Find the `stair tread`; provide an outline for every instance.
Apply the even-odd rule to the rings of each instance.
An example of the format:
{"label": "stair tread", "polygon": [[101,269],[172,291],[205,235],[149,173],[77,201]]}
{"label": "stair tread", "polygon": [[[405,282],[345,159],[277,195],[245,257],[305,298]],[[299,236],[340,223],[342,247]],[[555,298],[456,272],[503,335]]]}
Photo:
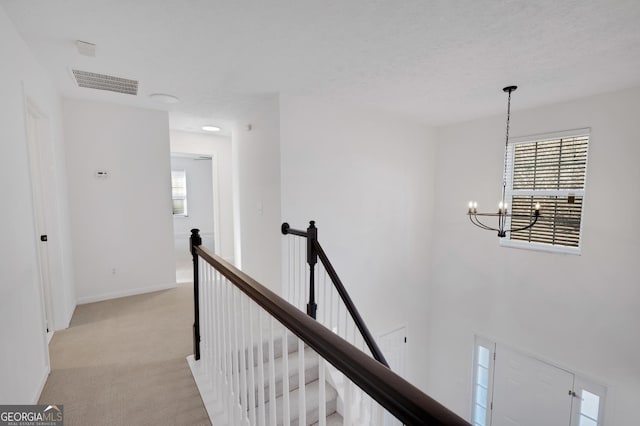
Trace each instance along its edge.
{"label": "stair tread", "polygon": [[[318,356],[308,347],[304,352],[304,371],[305,383],[310,383],[318,379],[319,372],[318,368],[319,362]],[[288,371],[289,377],[289,391],[297,389],[299,384],[299,373],[298,352],[288,353],[289,359]],[[283,358],[281,357],[274,360],[276,398],[283,394],[283,373],[284,369]],[[264,386],[264,390],[265,402],[269,400],[270,394],[269,388],[270,384],[269,378],[270,374],[270,365],[266,361],[263,365],[265,379]],[[255,366],[253,374],[256,379],[256,385],[255,389],[256,401],[259,390],[259,385],[257,379],[259,376],[259,366]]]}
{"label": "stair tread", "polygon": [[[307,424],[311,425],[317,423],[319,410],[319,394],[320,382],[317,380],[310,383],[305,386],[305,400],[307,416]],[[325,382],[325,400],[326,414],[330,416],[336,412],[337,404],[337,392],[329,383]],[[298,398],[300,389],[296,389],[289,392],[290,416],[292,422],[299,418]],[[277,424],[282,424],[282,404],[283,396],[276,398],[276,416],[278,420]],[[265,411],[268,413],[271,406],[271,402],[265,402]]]}
{"label": "stair tread", "polygon": [[[336,412],[333,413],[326,418],[326,426],[342,426],[344,421],[343,416]],[[312,426],[319,426],[319,421],[315,423],[314,422]]]}

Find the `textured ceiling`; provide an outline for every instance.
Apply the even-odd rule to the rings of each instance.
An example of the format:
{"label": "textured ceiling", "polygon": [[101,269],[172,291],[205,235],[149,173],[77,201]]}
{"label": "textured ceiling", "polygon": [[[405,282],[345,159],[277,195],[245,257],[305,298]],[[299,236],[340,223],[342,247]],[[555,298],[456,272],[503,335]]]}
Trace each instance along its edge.
{"label": "textured ceiling", "polygon": [[[278,93],[316,96],[415,118],[429,124],[446,124],[504,112],[505,98],[500,88],[511,83],[522,87],[514,96],[514,110],[640,85],[640,0],[549,0],[527,1],[503,0],[367,0],[173,1],[143,0],[111,1],[61,0],[0,0],[8,15],[63,94],[70,97],[111,101],[134,106],[164,108],[147,97],[154,92],[171,93],[182,101],[169,107],[172,127],[185,130],[195,129],[206,122],[221,125],[227,131],[234,122],[242,119],[255,100]],[[139,80],[139,96],[120,95],[75,87],[70,70],[74,68]],[[97,44],[96,58],[78,55],[74,42],[79,39]]]}

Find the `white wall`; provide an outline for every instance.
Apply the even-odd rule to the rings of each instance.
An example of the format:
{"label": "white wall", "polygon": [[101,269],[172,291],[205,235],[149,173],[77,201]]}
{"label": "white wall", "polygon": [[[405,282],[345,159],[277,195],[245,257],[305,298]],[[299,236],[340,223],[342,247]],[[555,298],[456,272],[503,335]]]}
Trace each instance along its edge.
{"label": "white wall", "polygon": [[[340,106],[309,98],[281,97],[281,152],[282,218],[294,228],[306,229],[309,220],[316,220],[321,243],[373,334],[377,335],[403,324],[408,326],[408,378],[419,387],[426,385],[426,336],[424,332],[430,268],[429,246],[434,199],[435,141],[433,132],[419,125],[388,116]],[[284,243],[283,258],[288,254]]]}
{"label": "white wall", "polygon": [[[175,262],[173,248],[173,233],[170,180],[170,162],[168,116],[166,112],[140,109],[108,104],[65,99],[63,103],[72,236],[75,253],[75,278],[78,302],[82,303],[156,290],[175,286]],[[108,171],[108,179],[98,179],[94,174],[99,170]]]}
{"label": "white wall", "polygon": [[497,235],[472,226],[465,215],[467,200],[476,199],[486,208],[495,208],[500,193],[504,123],[504,117],[496,117],[440,129],[436,205],[445,207],[436,209],[433,244],[433,270],[430,301],[429,392],[464,417],[469,415],[473,334],[477,333],[582,374],[608,387],[605,417],[608,425],[637,424],[637,403],[640,399],[640,312],[638,305],[640,294],[637,264],[640,255],[637,213],[640,209],[640,176],[637,120],[640,109],[640,88],[527,111],[513,110],[511,135],[518,136],[587,127],[592,128],[584,210],[582,256],[562,255],[499,247]]}
{"label": "white wall", "polygon": [[247,273],[277,293],[281,291],[280,271],[280,139],[278,98],[273,95],[256,103],[250,111],[246,113],[234,130],[232,140],[232,150],[234,173],[234,210],[235,262]]}
{"label": "white wall", "polygon": [[75,305],[71,266],[71,246],[68,228],[61,126],[59,97],[44,71],[36,61],[0,6],[0,57],[4,58],[0,71],[0,178],[4,183],[0,189],[3,207],[0,211],[0,310],[0,400],[4,404],[31,404],[36,402],[49,372],[48,348],[46,343],[42,291],[39,279],[39,263],[36,248],[39,243],[34,221],[25,120],[25,98],[29,98],[47,118],[49,127],[43,149],[46,186],[45,196],[47,231],[50,238],[48,245],[50,278],[54,305],[54,324],[57,329],[67,327]]}
{"label": "white wall", "polygon": [[214,251],[214,221],[212,171],[212,160],[198,159],[193,156],[171,156],[171,169],[185,171],[187,191],[187,216],[173,216],[175,255],[177,260],[183,263],[192,259],[189,246],[191,233],[190,229],[199,228],[202,239],[202,245],[210,250]]}
{"label": "white wall", "polygon": [[234,236],[232,178],[232,152],[231,139],[227,137],[171,130],[170,135],[171,153],[183,153],[207,155],[212,157],[212,184],[214,196],[214,230],[216,241],[215,252],[230,262],[234,262]]}

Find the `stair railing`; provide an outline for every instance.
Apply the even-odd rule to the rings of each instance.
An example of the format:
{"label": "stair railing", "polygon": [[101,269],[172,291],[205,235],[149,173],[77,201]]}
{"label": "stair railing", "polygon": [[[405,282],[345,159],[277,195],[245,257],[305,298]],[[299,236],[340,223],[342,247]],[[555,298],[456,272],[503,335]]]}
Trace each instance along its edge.
{"label": "stair railing", "polygon": [[[326,294],[326,282],[322,282],[325,288],[317,289],[316,283],[317,277],[328,276],[339,298],[361,336],[363,342],[370,352],[374,359],[388,367],[388,363],[340,278],[318,240],[318,232],[315,221],[311,221],[306,231],[291,228],[286,222],[281,225],[281,231],[283,235],[293,235],[306,239],[306,244],[303,248],[306,252],[305,282],[308,282],[308,292],[305,293],[309,300],[307,307],[307,314],[317,320],[317,313],[316,292],[325,294],[323,302],[326,308],[320,322],[357,346],[357,338],[352,334],[348,333],[346,324],[342,329],[346,331],[341,333],[340,321],[341,315],[339,310],[340,306],[332,300],[332,293]],[[290,285],[295,287],[300,285],[301,278],[293,273]],[[315,269],[318,257],[320,259],[322,268]],[[295,256],[295,243],[290,258]],[[333,320],[338,317],[338,321]]]}
{"label": "stair railing", "polygon": [[[315,424],[326,426],[328,417],[335,421],[339,415],[343,425],[362,424],[383,425],[385,410],[407,425],[470,425],[465,421],[383,365],[220,257],[202,247],[198,229],[192,229],[191,248],[194,265],[194,294],[195,312],[194,335],[194,356],[189,362],[204,403],[214,424],[245,425]],[[335,402],[324,363],[329,363],[345,376],[347,393],[342,408]],[[356,387],[367,395],[366,409],[354,413],[348,400]],[[308,365],[317,362],[317,378],[310,377]]]}

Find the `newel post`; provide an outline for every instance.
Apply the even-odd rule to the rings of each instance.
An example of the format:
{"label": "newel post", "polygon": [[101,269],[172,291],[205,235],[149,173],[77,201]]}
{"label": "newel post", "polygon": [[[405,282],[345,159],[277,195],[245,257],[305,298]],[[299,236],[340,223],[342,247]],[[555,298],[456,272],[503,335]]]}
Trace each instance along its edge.
{"label": "newel post", "polygon": [[309,266],[309,271],[310,275],[309,280],[310,289],[309,294],[309,302],[307,306],[307,314],[316,320],[317,305],[315,301],[315,266],[317,262],[317,254],[314,243],[317,241],[317,229],[315,226],[315,221],[310,221],[310,225],[307,229],[307,262]]}
{"label": "newel post", "polygon": [[198,256],[196,252],[196,247],[201,245],[202,241],[199,233],[199,229],[192,229],[190,239],[190,251],[192,255],[193,263],[193,274],[194,296],[194,314],[193,337],[194,356],[195,360],[200,360],[200,335],[199,312],[199,279]]}

